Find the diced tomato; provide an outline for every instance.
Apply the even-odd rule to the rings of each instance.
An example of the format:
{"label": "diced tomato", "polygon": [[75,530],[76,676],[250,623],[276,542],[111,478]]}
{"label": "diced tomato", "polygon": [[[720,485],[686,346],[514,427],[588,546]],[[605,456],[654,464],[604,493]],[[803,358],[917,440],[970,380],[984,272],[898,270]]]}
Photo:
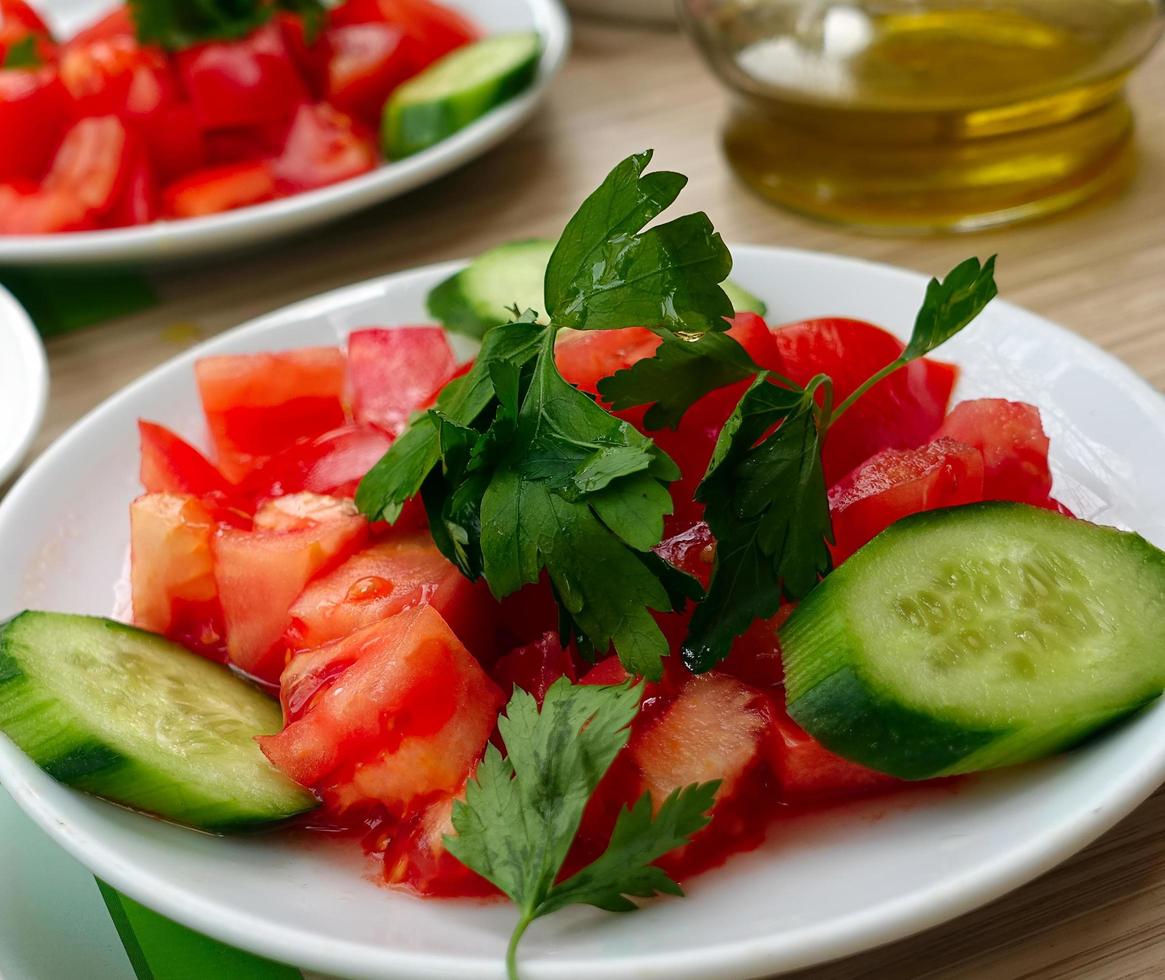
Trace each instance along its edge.
{"label": "diced tomato", "polygon": [[308,101],[309,95],[289,52],[278,24],[269,22],[245,38],[236,41],[207,43],[182,50],[177,55],[178,71],[203,129],[214,129],[261,124],[291,117],[301,103]]}
{"label": "diced tomato", "polygon": [[492,601],[481,583],[471,583],[439,552],[426,531],[391,536],[355,554],[336,569],[311,583],[291,606],[291,622],[285,643],[293,651],[317,647],[369,624],[421,604],[432,605],[463,642],[480,658],[491,659],[494,616]]}
{"label": "diced tomato", "polygon": [[732,319],[728,334],[740,344],[760,367],[770,369],[778,369],[781,362],[776,342],[770,329],[762,317],[754,312],[737,313]]}
{"label": "diced tomato", "polygon": [[984,499],[984,466],[982,453],[976,448],[948,438],[940,438],[920,448],[911,450],[884,450],[869,459],[833,486],[828,493],[835,540],[832,552],[835,564],[840,564],[871,539],[899,519],[915,513],[976,502]]}
{"label": "diced tomato", "polygon": [[169,493],[150,493],[136,499],[131,506],[131,586],[135,625],[167,635],[191,649],[217,660],[223,659],[223,622],[213,570],[211,540],[216,526],[211,513],[198,499],[190,495]]}
{"label": "diced tomato", "polygon": [[259,738],[260,746],[275,765],[301,784],[315,788],[337,812],[368,801],[379,801],[399,816],[411,803],[428,794],[455,791],[464,784],[494,728],[503,696],[434,608],[424,604],[379,621],[326,646],[294,657],[283,674],[280,690],[288,722],[281,734]]}
{"label": "diced tomato", "polygon": [[702,521],[687,529],[664,539],[655,549],[655,553],[666,561],[699,580],[705,590],[709,585],[716,552],[716,541],[707,524]]}
{"label": "diced tomato", "polygon": [[201,217],[271,200],[276,196],[276,183],[269,164],[265,161],[234,164],[197,171],[169,185],[163,195],[165,213],[176,218]]}
{"label": "diced tomato", "polygon": [[189,494],[199,498],[216,493],[228,498],[235,489],[210,462],[195,448],[168,429],[156,423],[140,419],[138,423],[141,451],[140,480],[147,493]]}
{"label": "diced tomato", "polygon": [[372,170],[376,164],[376,151],[371,138],[348,116],[327,104],[301,105],[294,119],[281,154],[271,165],[281,192],[296,193],[332,184]]}
{"label": "diced tomato", "polygon": [[501,649],[507,649],[535,642],[547,632],[557,630],[559,622],[559,610],[548,578],[544,572],[539,582],[525,585],[516,592],[504,597],[498,604],[498,624]]}
{"label": "diced tomato", "polygon": [[0,234],[26,235],[88,230],[96,227],[96,222],[91,211],[74,196],[66,193],[45,191],[25,184],[0,184]]}
{"label": "diced tomato", "polygon": [[[866,393],[831,429],[823,451],[826,482],[830,485],[880,450],[914,448],[928,441],[941,425],[958,371],[953,366],[923,358],[894,373]],[[851,319],[829,318],[803,321],[773,330],[781,362],[778,371],[802,385],[821,372],[830,376],[834,384],[834,405],[838,404],[872,375],[898,357],[905,346],[891,334],[871,324]]]}
{"label": "diced tomato", "polygon": [[845,795],[853,795],[898,785],[899,780],[844,759],[830,752],[798,726],[789,716],[782,705],[775,710],[769,733],[767,749],[770,766],[777,778],[782,800],[792,803],[801,803]]}
{"label": "diced tomato", "polygon": [[[52,36],[46,24],[34,10],[23,0],[0,0],[0,66],[4,63],[10,48],[30,35],[38,38],[38,52],[43,60],[52,50]],[[6,150],[8,144],[0,143]]]}
{"label": "diced tomato", "polygon": [[105,225],[109,227],[128,227],[150,223],[158,218],[160,211],[159,191],[153,165],[144,145],[139,144],[132,153],[129,165],[128,174],[120,195],[105,220]]}
{"label": "diced tomato", "polygon": [[305,19],[296,13],[286,11],[277,13],[275,19],[283,34],[284,41],[291,57],[315,98],[323,98],[327,66],[332,53],[326,30],[322,30],[309,41]]}
{"label": "diced tomato", "polygon": [[353,500],[308,492],[300,492],[267,500],[255,511],[253,525],[256,530],[275,531],[299,531],[334,522],[347,520],[357,515]]}
{"label": "diced tomato", "polygon": [[357,421],[376,426],[393,436],[404,430],[412,412],[430,404],[440,389],[455,373],[455,359],[443,330],[438,327],[401,327],[394,329],[366,329],[353,332],[348,339],[348,387],[353,413]]}
{"label": "diced tomato", "polygon": [[176,101],[162,104],[154,112],[133,117],[146,144],[160,184],[164,185],[180,177],[205,167],[208,159],[207,143],[197,123],[193,107],[189,102]]}
{"label": "diced tomato", "polygon": [[303,438],[270,459],[246,478],[241,489],[255,500],[305,491],[342,497],[353,497],[360,481],[372,466],[386,453],[393,440],[379,430],[368,426],[349,424],[318,436]]}
{"label": "diced tomato", "polygon": [[325,92],[328,102],[370,127],[378,127],[385,102],[396,87],[417,72],[419,66],[403,30],[394,25],[382,23],[367,23],[333,28],[326,33],[330,54],[327,69]]}
{"label": "diced tomato", "polygon": [[613,655],[600,661],[581,678],[580,683],[587,685],[614,685],[626,682],[630,676],[618,657]]}
{"label": "diced tomato", "polygon": [[52,66],[33,69],[0,69],[0,156],[0,181],[25,180],[39,181],[45,174],[70,118],[71,106],[69,95],[56,70]]}
{"label": "diced tomato", "polygon": [[386,882],[424,896],[461,897],[481,897],[496,894],[497,889],[453,857],[444,846],[444,837],[456,834],[452,822],[452,811],[455,800],[464,798],[463,790],[457,793],[443,793],[419,806],[412,808],[393,830],[390,843],[383,856]]}
{"label": "diced tomato", "polygon": [[937,435],[951,438],[975,447],[982,453],[984,465],[984,499],[1008,500],[1049,507],[1052,479],[1048,461],[1049,440],[1043,429],[1039,409],[1029,404],[998,399],[979,399],[958,404],[943,423]]}
{"label": "diced tomato", "polygon": [[478,38],[481,33],[468,19],[447,7],[424,0],[348,0],[331,12],[332,24],[343,25],[378,22],[396,25],[408,34],[415,47],[419,68]]}
{"label": "diced tomato", "polygon": [[715,674],[707,674],[689,679],[672,703],[645,729],[634,734],[628,751],[642,773],[643,788],[651,792],[654,805],[658,808],[671,792],[691,784],[719,780],[718,801],[730,797],[749,768],[760,760],[769,716],[769,700],[735,679]]}
{"label": "diced tomato", "polygon": [[155,111],[162,105],[177,100],[177,85],[164,54],[160,49],[141,46],[133,36],[120,34],[82,44],[72,40],[63,50],[60,61],[61,78],[74,101],[77,116],[116,115],[124,119],[134,116],[145,116]]}
{"label": "diced tomato", "polygon": [[230,481],[237,482],[267,460],[301,440],[323,434],[342,425],[345,420],[341,399],[345,369],[344,354],[336,348],[318,347],[275,353],[218,356],[200,359],[195,368],[203,407],[217,453],[219,468]]}
{"label": "diced tomato", "polygon": [[556,631],[546,633],[536,642],[519,647],[502,656],[491,670],[491,676],[506,691],[516,685],[534,696],[541,705],[547,691],[554,682],[565,676],[573,683],[577,682],[577,674],[573,660],[569,652],[563,649]]}
{"label": "diced tomato", "polygon": [[136,29],[129,4],[121,4],[83,30],[74,35],[70,40],[70,44],[84,45],[96,41],[123,36],[136,37]]}
{"label": "diced tomato", "polygon": [[108,115],[81,119],[66,133],[43,184],[44,191],[67,194],[79,201],[94,215],[104,216],[113,208],[121,195],[129,178],[135,153],[141,148],[117,116]]}
{"label": "diced tomato", "polygon": [[599,381],[645,358],[653,356],[661,341],[655,334],[644,328],[632,327],[623,329],[596,331],[563,331],[558,335],[555,348],[556,366],[565,380],[585,391],[596,395]]}
{"label": "diced tomato", "polygon": [[227,650],[232,662],[255,677],[275,683],[284,665],[284,651],[278,642],[289,624],[291,606],[313,576],[342,560],[361,544],[368,530],[365,520],[351,512],[350,502],[338,518],[289,531],[260,529],[248,531],[229,528],[220,529],[212,542],[217,586],[222,602],[227,634]]}

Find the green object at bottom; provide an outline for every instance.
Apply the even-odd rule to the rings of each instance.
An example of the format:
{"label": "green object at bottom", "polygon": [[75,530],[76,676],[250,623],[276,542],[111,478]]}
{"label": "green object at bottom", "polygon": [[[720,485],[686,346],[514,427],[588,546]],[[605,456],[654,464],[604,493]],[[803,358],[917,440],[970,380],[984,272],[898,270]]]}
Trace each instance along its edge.
{"label": "green object at bottom", "polygon": [[138,980],[208,980],[212,978],[229,978],[233,980],[303,980],[300,971],[225,945],[182,926],[150,910],[98,880],[98,886],[130,960]]}
{"label": "green object at bottom", "polygon": [[25,309],[43,336],[48,338],[132,314],[156,305],[158,300],[149,278],[134,270],[91,270],[0,269],[0,283],[11,292]]}

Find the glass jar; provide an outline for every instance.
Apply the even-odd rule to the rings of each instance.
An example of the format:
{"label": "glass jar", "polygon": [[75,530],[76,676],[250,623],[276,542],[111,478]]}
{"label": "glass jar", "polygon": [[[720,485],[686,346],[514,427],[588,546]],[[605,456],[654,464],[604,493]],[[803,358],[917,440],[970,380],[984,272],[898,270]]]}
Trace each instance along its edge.
{"label": "glass jar", "polygon": [[1127,76],[1162,34],[1162,0],[678,0],[683,20],[715,70],[739,97],[723,134],[728,159],[743,179],[765,197],[799,211],[851,225],[898,231],[972,230],[1059,211],[1115,185],[1129,172],[1132,117],[1123,93]]}

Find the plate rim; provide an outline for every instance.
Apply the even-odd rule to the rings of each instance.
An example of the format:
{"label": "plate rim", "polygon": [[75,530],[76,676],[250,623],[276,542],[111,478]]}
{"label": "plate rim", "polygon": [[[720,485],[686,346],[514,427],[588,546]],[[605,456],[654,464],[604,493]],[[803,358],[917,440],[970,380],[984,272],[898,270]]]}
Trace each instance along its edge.
{"label": "plate rim", "polygon": [[10,332],[15,344],[18,369],[27,372],[33,398],[18,405],[18,419],[19,435],[9,447],[0,446],[0,487],[12,476],[27,456],[42,425],[47,407],[50,379],[47,357],[43,342],[30,316],[9,290],[0,285],[0,322],[11,327]]}
{"label": "plate rim", "polygon": [[[612,980],[664,971],[676,980],[750,976],[817,965],[911,936],[983,906],[1041,875],[1082,849],[1134,810],[1165,781],[1165,747],[1156,756],[1146,752],[1135,764],[1113,774],[1107,793],[1085,812],[1073,811],[1037,837],[1031,837],[969,871],[920,890],[797,932],[791,938],[710,944],[685,954],[680,962],[665,950],[602,960],[531,960],[526,974],[550,980],[574,980],[582,963],[595,980]],[[499,976],[500,963],[480,956],[472,959],[398,950],[342,940],[304,939],[291,927],[251,917],[228,919],[213,902],[186,892],[155,871],[143,871],[100,844],[100,837],[62,819],[12,763],[24,757],[6,740],[0,738],[0,778],[21,809],[86,867],[131,897],[182,924],[234,946],[311,969],[359,977],[435,978]],[[160,374],[231,342],[239,334],[264,331],[284,320],[314,316],[380,292],[386,283],[417,277],[440,277],[464,266],[466,260],[454,260],[395,272],[334,289],[255,317],[169,359],[126,386],[79,419],[30,466],[0,504],[0,528],[34,491],[41,474],[67,453],[94,417],[117,409]],[[1119,358],[1064,327],[1001,299],[997,301],[1010,318],[1046,329],[1118,384],[1165,427],[1165,397]],[[800,249],[738,244],[732,253],[777,261],[822,263],[836,274],[860,267],[922,291],[929,276],[879,262]],[[42,774],[30,764],[24,767],[38,779]]]}
{"label": "plate rim", "polygon": [[544,44],[534,85],[433,146],[402,160],[381,162],[373,171],[324,187],[291,196],[207,216],[170,221],[161,220],[135,227],[51,234],[0,236],[0,264],[19,266],[113,265],[140,262],[154,264],[185,261],[199,256],[227,253],[306,231],[395,198],[442,178],[502,143],[534,115],[568,58],[572,40],[571,22],[560,0],[516,0],[528,9]]}

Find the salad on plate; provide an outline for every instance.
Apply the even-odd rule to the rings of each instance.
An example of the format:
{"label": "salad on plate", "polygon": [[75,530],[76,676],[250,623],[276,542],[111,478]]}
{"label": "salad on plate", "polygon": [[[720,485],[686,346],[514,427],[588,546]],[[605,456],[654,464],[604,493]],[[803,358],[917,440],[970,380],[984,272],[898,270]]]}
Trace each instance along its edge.
{"label": "salad on plate", "polygon": [[831,317],[770,326],[761,301],[727,282],[732,257],[703,213],[652,224],[679,196],[685,177],[647,169],[650,151],[622,161],[570,220],[557,243],[519,242],[493,249],[432,290],[428,307],[446,327],[481,339],[476,357],[459,364],[442,326],[367,327],[335,347],[205,357],[195,366],[211,451],[149,420],[140,421],[142,495],[130,507],[132,622],[27,610],[0,627],[0,729],[54,778],[123,805],[214,834],[277,827],[359,838],[385,883],[427,898],[507,896],[519,909],[507,966],[516,975],[519,939],[535,920],[575,903],[621,912],[759,844],[782,814],[1039,758],[1068,749],[1157,699],[1165,686],[1165,555],[1135,533],[1079,521],[1054,497],[1048,439],[1035,406],[989,397],[949,405],[958,369],[929,355],[971,323],[996,294],[993,260],[968,259],[925,290],[908,344],[869,322]]}
{"label": "salad on plate", "polygon": [[334,6],[317,0],[253,0],[180,3],[169,0],[131,0],[68,39],[56,37],[25,0],[0,1],[0,201],[0,234],[27,235],[126,227],[208,215],[306,192],[352,178],[433,146],[529,87],[536,72],[542,43],[535,32],[487,35],[460,13],[431,0],[347,0]]}

